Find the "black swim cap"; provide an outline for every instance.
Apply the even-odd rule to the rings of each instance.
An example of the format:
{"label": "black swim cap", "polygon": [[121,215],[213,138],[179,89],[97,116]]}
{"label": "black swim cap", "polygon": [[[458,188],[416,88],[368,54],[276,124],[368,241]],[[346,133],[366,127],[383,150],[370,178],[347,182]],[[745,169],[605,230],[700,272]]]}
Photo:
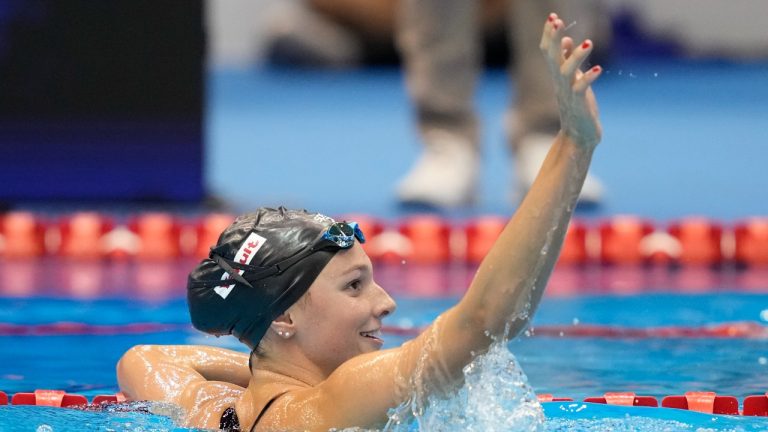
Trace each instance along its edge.
{"label": "black swim cap", "polygon": [[252,349],[257,346],[274,319],[283,313],[302,296],[338,250],[350,247],[355,239],[364,243],[364,238],[355,225],[354,236],[343,236],[340,242],[336,236],[327,234],[329,228],[339,226],[350,229],[346,223],[339,224],[327,216],[302,210],[289,210],[282,207],[277,209],[265,208],[238,217],[220,236],[209,257],[201,262],[189,275],[187,297],[192,324],[197,329],[216,336],[232,334]]}

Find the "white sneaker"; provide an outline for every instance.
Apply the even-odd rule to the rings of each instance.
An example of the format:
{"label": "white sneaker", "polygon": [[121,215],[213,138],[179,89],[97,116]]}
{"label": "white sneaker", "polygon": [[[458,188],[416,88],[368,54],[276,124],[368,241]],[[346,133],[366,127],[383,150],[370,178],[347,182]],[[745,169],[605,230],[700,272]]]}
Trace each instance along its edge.
{"label": "white sneaker", "polygon": [[444,131],[436,130],[427,133],[424,138],[426,142],[421,157],[401,181],[397,189],[397,195],[400,202],[404,204],[424,205],[442,208],[460,207],[473,204],[475,200],[479,173],[480,157],[474,145],[469,141]]}
{"label": "white sneaker", "polygon": [[334,68],[350,67],[360,64],[363,59],[363,47],[359,39],[350,31],[315,12],[302,2],[285,2],[276,3],[268,12],[269,18],[264,21],[270,23],[264,32],[267,60],[279,63],[303,66],[316,66]]}
{"label": "white sneaker", "polygon": [[[522,138],[515,156],[515,171],[518,183],[517,201],[520,201],[531,186],[536,177],[547,154],[555,138],[553,135],[545,134],[531,134]],[[604,188],[600,180],[588,173],[580,194],[578,202],[585,205],[599,205],[602,200],[604,192]]]}

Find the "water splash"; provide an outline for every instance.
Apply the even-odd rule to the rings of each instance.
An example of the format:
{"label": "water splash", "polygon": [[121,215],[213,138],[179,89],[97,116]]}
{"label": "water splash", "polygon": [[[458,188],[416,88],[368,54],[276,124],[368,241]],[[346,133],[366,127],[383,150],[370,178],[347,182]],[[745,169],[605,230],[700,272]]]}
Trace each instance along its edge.
{"label": "water splash", "polygon": [[[516,431],[543,431],[544,417],[542,409],[519,364],[504,343],[494,343],[487,353],[474,359],[463,371],[465,381],[461,388],[447,397],[431,394],[414,409],[414,404],[419,400],[415,398],[390,413],[390,421],[384,430],[393,432],[412,431],[436,432],[461,430],[466,431],[486,431],[493,430]],[[413,415],[409,418],[404,416],[405,408]]]}

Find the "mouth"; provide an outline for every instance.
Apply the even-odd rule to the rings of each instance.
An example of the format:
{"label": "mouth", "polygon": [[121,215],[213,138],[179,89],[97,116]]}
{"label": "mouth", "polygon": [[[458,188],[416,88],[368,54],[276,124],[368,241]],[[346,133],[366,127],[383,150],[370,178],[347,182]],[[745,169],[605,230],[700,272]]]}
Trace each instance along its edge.
{"label": "mouth", "polygon": [[364,337],[369,338],[379,343],[383,343],[383,341],[381,338],[381,329],[377,329],[375,330],[364,332],[360,332],[359,334]]}

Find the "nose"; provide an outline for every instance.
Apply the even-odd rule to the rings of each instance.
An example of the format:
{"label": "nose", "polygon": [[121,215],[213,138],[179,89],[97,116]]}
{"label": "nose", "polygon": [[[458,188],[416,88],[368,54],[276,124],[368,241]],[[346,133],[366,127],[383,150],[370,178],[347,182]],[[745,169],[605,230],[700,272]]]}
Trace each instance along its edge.
{"label": "nose", "polygon": [[378,318],[382,318],[387,316],[394,312],[397,306],[396,303],[382,287],[374,282],[376,290],[375,314]]}

